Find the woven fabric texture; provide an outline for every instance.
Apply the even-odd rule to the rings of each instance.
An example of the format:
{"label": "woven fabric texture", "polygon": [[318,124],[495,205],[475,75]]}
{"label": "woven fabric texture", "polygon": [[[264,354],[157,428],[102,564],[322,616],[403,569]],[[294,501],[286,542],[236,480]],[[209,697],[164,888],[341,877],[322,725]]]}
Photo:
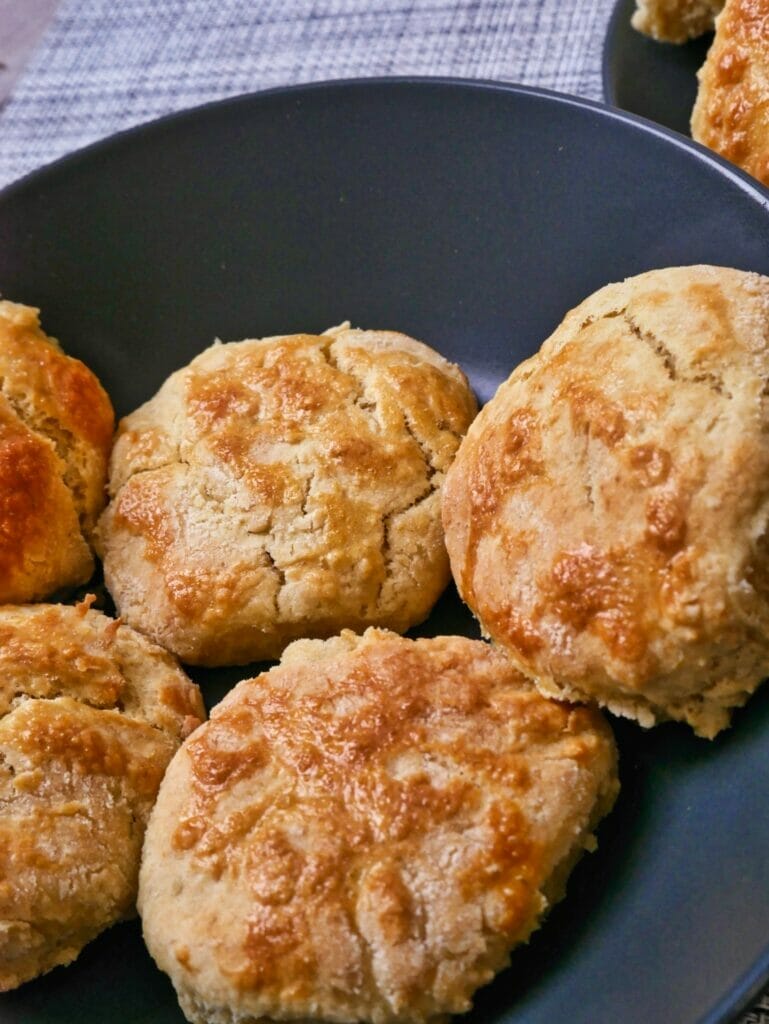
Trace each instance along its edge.
{"label": "woven fabric texture", "polygon": [[377,0],[175,0],[62,0],[57,16],[0,114],[0,187],[31,170],[99,138],[179,109],[250,91],[300,82],[385,75],[442,75],[510,81],[601,99],[601,47],[614,0]]}

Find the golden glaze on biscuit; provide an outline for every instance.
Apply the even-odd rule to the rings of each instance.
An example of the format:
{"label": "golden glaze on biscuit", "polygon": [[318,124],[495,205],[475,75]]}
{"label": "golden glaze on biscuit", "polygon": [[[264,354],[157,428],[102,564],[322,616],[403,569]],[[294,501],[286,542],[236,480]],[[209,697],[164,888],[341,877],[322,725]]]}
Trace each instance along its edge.
{"label": "golden glaze on biscuit", "polygon": [[692,137],[750,173],[765,185],[769,185],[769,0],[728,0],[717,21],[715,38],[703,66],[698,73],[699,89],[691,120]]}
{"label": "golden glaze on biscuit", "polygon": [[688,721],[700,733],[709,737],[728,724],[730,708],[743,702],[769,670],[769,593],[761,583],[766,573],[766,535],[769,510],[769,414],[765,382],[769,376],[769,279],[710,266],[653,271],[600,290],[570,313],[537,355],[517,368],[472,425],[446,481],[443,516],[452,568],[461,594],[489,633],[546,692],[569,699],[594,699],[647,725],[668,717]]}
{"label": "golden glaze on biscuit", "polygon": [[133,913],[143,831],[166,766],[179,743],[204,718],[200,694],[168,655],[120,623],[88,610],[86,602],[76,608],[57,605],[0,608],[0,991],[7,991],[56,966],[73,960],[85,944],[110,924]]}
{"label": "golden glaze on biscuit", "polygon": [[93,374],[80,362],[67,356],[40,329],[37,310],[0,300],[0,603],[37,600],[60,588],[86,582],[94,568],[89,544],[96,520],[103,507],[107,462],[114,424],[111,403]]}
{"label": "golden glaze on biscuit", "polygon": [[297,335],[213,346],[166,382],[155,398],[121,422],[111,466],[111,503],[99,525],[107,584],[124,619],[192,664],[234,664],[277,656],[291,639],[377,623],[402,631],[425,617],[450,578],[439,513],[440,485],[476,407],[464,375],[426,346],[393,332],[367,332],[339,329],[322,336]]}
{"label": "golden glaze on biscuit", "polygon": [[568,870],[592,840],[591,831],[616,797],[615,751],[610,732],[597,711],[546,701],[503,655],[482,642],[455,637],[413,641],[371,628],[361,638],[348,632],[327,641],[297,641],[288,648],[279,667],[241,684],[213,711],[211,721],[186,742],[170,767],[148,830],[140,881],[140,905],[146,941],[159,966],[171,976],[188,1020],[312,1019],[423,1023],[468,1009],[473,992],[507,963],[511,948],[528,937],[549,905],[562,895]]}

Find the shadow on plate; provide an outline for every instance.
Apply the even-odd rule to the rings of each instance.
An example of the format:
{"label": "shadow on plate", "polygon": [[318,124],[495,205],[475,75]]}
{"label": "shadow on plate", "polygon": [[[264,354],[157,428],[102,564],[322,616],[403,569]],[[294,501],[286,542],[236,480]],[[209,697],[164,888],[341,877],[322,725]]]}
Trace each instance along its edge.
{"label": "shadow on plate", "polygon": [[690,134],[689,122],[697,91],[697,72],[704,62],[713,37],[711,33],[682,45],[656,42],[633,29],[629,21],[635,8],[635,0],[618,0],[608,28],[603,51],[602,74],[604,99],[608,104],[648,119],[686,135]]}

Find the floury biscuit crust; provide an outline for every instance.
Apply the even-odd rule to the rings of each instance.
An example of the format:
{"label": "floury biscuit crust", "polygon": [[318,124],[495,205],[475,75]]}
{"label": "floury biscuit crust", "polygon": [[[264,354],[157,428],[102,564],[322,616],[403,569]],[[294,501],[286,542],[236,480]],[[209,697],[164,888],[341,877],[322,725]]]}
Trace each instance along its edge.
{"label": "floury biscuit crust", "polygon": [[769,671],[769,278],[724,268],[697,266],[656,270],[601,289],[569,313],[538,354],[518,367],[473,424],[447,477],[443,512],[447,544],[458,589],[485,629],[548,694],[575,700],[594,700],[645,725],[669,718],[686,721],[708,738],[729,724],[730,709],[743,703]]}
{"label": "floury biscuit crust", "polygon": [[211,721],[185,743],[169,767],[149,826],[142,864],[139,902],[147,945],[159,966],[171,976],[185,1014],[191,1022],[247,1022],[284,1019],[416,1024],[468,1009],[473,992],[507,964],[510,950],[529,936],[550,904],[562,895],[567,874],[581,852],[593,844],[592,829],[612,805],[617,791],[614,739],[598,711],[545,700],[502,653],[481,642],[453,636],[414,641],[371,628],[361,637],[348,632],[326,641],[297,641],[287,649],[279,667],[238,685],[213,711]]}
{"label": "floury biscuit crust", "polygon": [[290,640],[380,624],[401,632],[425,618],[450,578],[440,519],[440,491],[444,475],[477,408],[463,373],[425,345],[397,333],[338,329],[321,336],[299,335],[215,345],[169,379],[153,399],[122,421],[111,462],[110,503],[98,528],[107,584],[125,621],[193,664],[236,664],[278,656]]}

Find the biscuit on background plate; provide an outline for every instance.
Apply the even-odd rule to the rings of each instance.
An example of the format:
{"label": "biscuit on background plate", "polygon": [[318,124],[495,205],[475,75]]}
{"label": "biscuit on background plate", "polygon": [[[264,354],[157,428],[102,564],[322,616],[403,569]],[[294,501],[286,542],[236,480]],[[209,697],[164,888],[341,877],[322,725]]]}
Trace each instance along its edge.
{"label": "biscuit on background plate", "polygon": [[765,185],[769,185],[769,0],[728,0],[716,23],[716,34],[703,66],[698,72],[699,86],[691,121],[692,137],[750,173]]}
{"label": "biscuit on background plate", "polygon": [[0,991],[7,991],[60,964],[72,962],[86,943],[115,921],[134,914],[143,830],[166,767],[181,740],[205,717],[200,694],[168,654],[128,628],[82,604],[77,606],[45,605],[0,608]]}
{"label": "biscuit on background plate", "polygon": [[445,473],[477,408],[463,372],[425,345],[395,332],[359,331],[340,327],[320,336],[295,335],[214,345],[167,380],[155,397],[121,422],[111,462],[109,503],[98,530],[107,586],[123,619],[191,664],[227,665],[277,657],[290,640],[380,624],[401,632],[426,618],[450,577],[440,518],[440,490]]}
{"label": "biscuit on background plate", "polygon": [[724,0],[636,0],[636,9],[631,20],[632,26],[638,31],[659,41],[681,44],[691,39],[713,30],[715,18],[723,7]]}
{"label": "biscuit on background plate", "polygon": [[729,723],[731,708],[743,704],[769,669],[769,278],[710,265],[654,270],[601,289],[572,310],[535,356],[518,366],[477,418],[462,445],[445,483],[443,516],[452,568],[460,593],[490,637],[503,646],[547,694],[573,700],[594,700],[647,726],[668,718],[687,721],[699,734],[710,738]]}
{"label": "biscuit on background plate", "polygon": [[114,429],[112,404],[95,376],[83,363],[64,354],[55,340],[46,336],[40,327],[37,309],[0,300],[0,603],[21,603],[45,598],[58,590],[88,582],[94,567],[89,541],[103,505],[108,456]]}
{"label": "biscuit on background plate", "polygon": [[279,666],[237,686],[212,712],[210,721],[184,743],[170,765],[149,824],[142,862],[139,904],[148,949],[175,986],[182,1009],[192,1022],[278,1020],[370,1021],[379,1024],[418,1024],[468,1010],[474,991],[508,963],[511,948],[526,940],[550,905],[562,896],[569,871],[584,849],[594,848],[592,830],[614,802],[618,789],[615,746],[610,730],[598,710],[545,700],[502,653],[483,642],[457,637],[412,640],[371,628],[361,638],[348,631],[330,640],[298,640],[287,649]]}

